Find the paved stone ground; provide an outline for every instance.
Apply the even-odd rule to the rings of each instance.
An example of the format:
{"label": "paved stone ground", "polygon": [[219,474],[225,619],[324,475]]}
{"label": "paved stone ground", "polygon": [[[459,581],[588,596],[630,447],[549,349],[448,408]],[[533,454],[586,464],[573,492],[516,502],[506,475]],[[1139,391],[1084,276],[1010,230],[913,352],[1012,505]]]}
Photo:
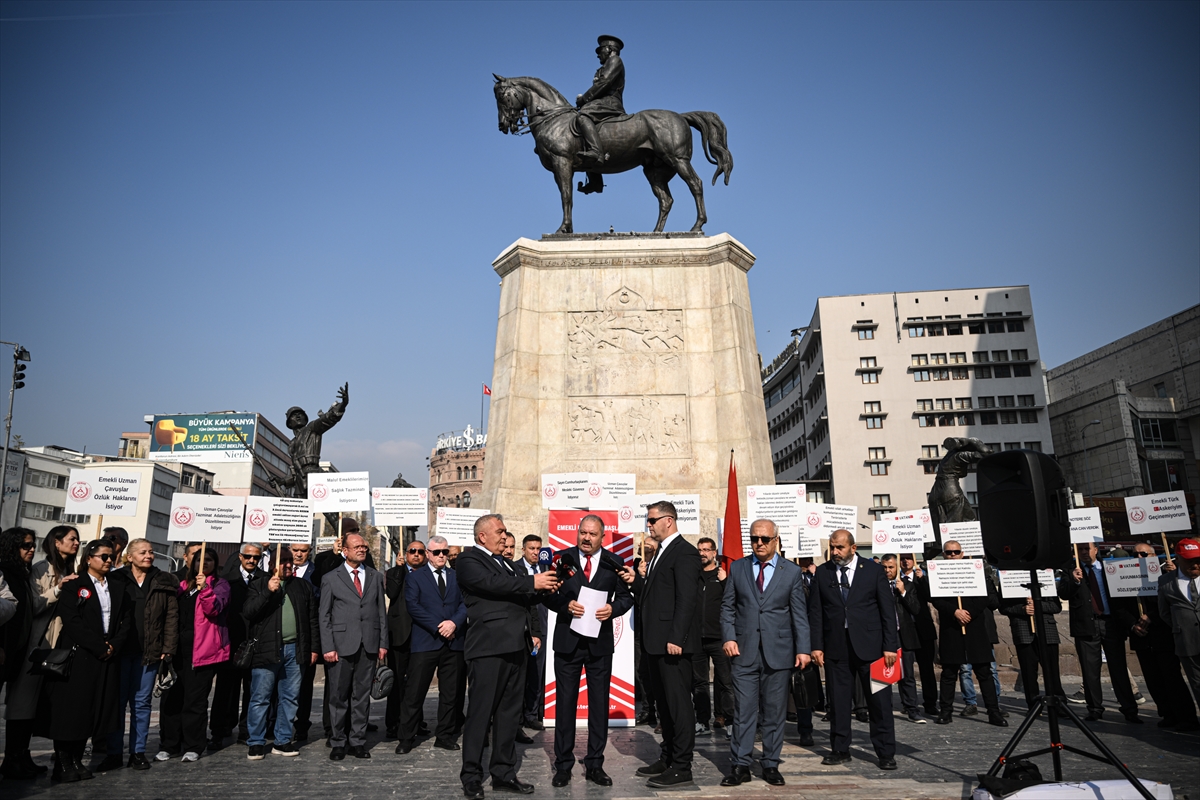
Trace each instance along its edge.
{"label": "paved stone ground", "polygon": [[[1002,703],[1010,713],[1010,728],[995,728],[979,718],[956,718],[951,726],[917,725],[896,717],[898,771],[885,773],[877,768],[864,724],[854,723],[853,761],[847,766],[822,767],[819,760],[828,752],[827,726],[818,723],[814,748],[800,748],[794,725],[789,724],[781,769],[788,783],[785,787],[771,787],[760,780],[728,790],[717,785],[729,766],[728,740],[719,735],[698,738],[695,768],[696,786],[672,791],[653,791],[633,771],[657,757],[657,739],[647,727],[612,731],[605,764],[616,785],[607,789],[584,782],[578,764],[572,785],[558,790],[550,787],[553,731],[534,734],[535,744],[522,747],[521,779],[536,784],[535,800],[578,798],[639,798],[667,796],[758,798],[808,798],[965,800],[1011,735],[1024,711],[1023,702],[1007,693]],[[297,759],[269,756],[262,762],[247,762],[243,746],[231,746],[186,766],[176,759],[141,773],[123,769],[77,784],[55,785],[48,780],[0,782],[0,798],[60,797],[85,799],[180,800],[305,797],[370,798],[402,797],[408,800],[461,797],[459,781],[460,754],[434,749],[430,740],[406,757],[394,755],[394,742],[382,740],[382,731],[369,737],[373,759],[329,762],[323,740],[308,742]],[[1114,710],[1115,720],[1093,724],[1100,737],[1138,776],[1172,782],[1176,798],[1200,799],[1200,735],[1165,732],[1156,728],[1153,707],[1142,707],[1146,725],[1128,726]],[[1119,778],[1116,768],[1069,754],[1064,757],[1065,780]],[[1047,725],[1039,721],[1022,744],[1023,752],[1049,744]],[[1068,724],[1064,728],[1064,742],[1092,750],[1084,736]],[[35,760],[49,765],[48,741],[35,738]],[[374,703],[372,719],[382,726],[383,703]],[[426,718],[435,718],[436,694],[427,703]],[[1050,777],[1049,757],[1036,759],[1045,776]],[[151,747],[156,746],[157,712],[151,726]],[[578,754],[586,747],[586,733],[578,732]]]}

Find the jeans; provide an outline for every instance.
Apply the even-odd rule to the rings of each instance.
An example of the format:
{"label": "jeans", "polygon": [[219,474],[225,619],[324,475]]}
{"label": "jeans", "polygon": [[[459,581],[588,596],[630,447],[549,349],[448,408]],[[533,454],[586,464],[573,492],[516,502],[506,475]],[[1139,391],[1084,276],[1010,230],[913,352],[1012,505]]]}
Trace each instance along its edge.
{"label": "jeans", "polygon": [[132,718],[129,735],[130,753],[145,753],[150,723],[153,689],[157,672],[157,665],[146,666],[142,665],[143,653],[123,655],[119,665],[120,726],[107,735],[107,755],[122,756],[125,726],[126,710],[132,708]]}
{"label": "jeans", "polygon": [[[964,702],[968,705],[977,705],[977,695],[972,676],[972,664],[961,664],[959,675],[960,686]],[[1000,697],[1001,689],[998,674],[998,667],[994,660],[990,663],[997,697]]]}
{"label": "jeans", "polygon": [[293,719],[296,713],[302,670],[296,658],[296,643],[283,644],[279,662],[261,667],[254,667],[251,671],[251,698],[247,721],[249,746],[264,745],[266,741],[267,720],[273,691],[278,681],[278,708],[273,740],[278,744],[291,743],[293,736]]}

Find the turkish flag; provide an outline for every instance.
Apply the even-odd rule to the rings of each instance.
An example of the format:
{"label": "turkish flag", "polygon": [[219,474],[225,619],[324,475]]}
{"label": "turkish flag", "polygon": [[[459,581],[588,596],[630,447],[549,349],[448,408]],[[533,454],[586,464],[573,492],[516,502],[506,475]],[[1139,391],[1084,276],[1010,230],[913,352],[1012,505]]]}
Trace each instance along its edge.
{"label": "turkish flag", "polygon": [[488,396],[490,396],[492,393],[490,389],[487,384],[483,384],[483,395]]}

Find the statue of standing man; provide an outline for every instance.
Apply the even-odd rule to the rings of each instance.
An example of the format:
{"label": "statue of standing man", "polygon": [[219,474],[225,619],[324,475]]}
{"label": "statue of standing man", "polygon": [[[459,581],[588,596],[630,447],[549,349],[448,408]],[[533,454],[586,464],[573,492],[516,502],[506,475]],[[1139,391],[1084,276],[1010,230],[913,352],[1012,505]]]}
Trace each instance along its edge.
{"label": "statue of standing man", "polygon": [[318,412],[318,418],[310,422],[307,414],[302,408],[294,406],[288,409],[286,416],[286,426],[294,433],[289,448],[291,467],[288,477],[281,481],[272,477],[271,482],[280,492],[282,496],[306,498],[308,493],[307,484],[307,474],[322,471],[320,464],[322,435],[339,422],[343,416],[348,402],[348,383],[338,390],[338,401],[326,412]]}
{"label": "statue of standing man", "polygon": [[[602,166],[606,159],[596,129],[596,123],[612,117],[624,115],[623,92],[625,81],[625,70],[619,55],[624,46],[622,40],[614,36],[604,35],[598,37],[597,55],[602,65],[595,73],[592,86],[584,93],[577,96],[576,105],[579,111],[576,120],[577,131],[584,142],[584,147],[577,155],[584,166]],[[579,187],[583,194],[603,191],[601,173],[588,171],[588,185]]]}

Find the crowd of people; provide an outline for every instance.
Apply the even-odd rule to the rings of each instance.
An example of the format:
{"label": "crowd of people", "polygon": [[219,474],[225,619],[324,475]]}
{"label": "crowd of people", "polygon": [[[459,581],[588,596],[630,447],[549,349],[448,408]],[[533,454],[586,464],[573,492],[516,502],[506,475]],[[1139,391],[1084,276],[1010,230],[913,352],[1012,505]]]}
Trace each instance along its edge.
{"label": "crowd of people", "polygon": [[[189,763],[235,742],[245,745],[248,760],[296,756],[310,733],[317,665],[325,668],[320,720],[330,760],[369,759],[370,700],[386,699],[385,730],[402,758],[431,738],[433,747],[461,752],[460,781],[467,798],[483,798],[485,778],[494,790],[528,794],[534,787],[518,778],[516,744],[533,742],[525,730],[542,730],[546,671],[553,670],[557,689],[552,786],[568,786],[576,763],[575,710],[581,673],[588,675],[588,730],[582,758],[585,780],[604,787],[614,783],[604,768],[614,644],[613,620],[633,609],[640,722],[662,734],[658,758],[636,771],[656,789],[690,784],[696,737],[728,729],[731,767],[722,787],[749,782],[756,739],[761,737],[760,776],[771,785],[785,784],[779,766],[786,725],[793,718],[802,746],[813,746],[814,712],[829,722],[831,746],[824,765],[850,760],[851,719],[867,722],[879,769],[897,769],[892,690],[871,691],[871,664],[902,665],[899,693],[903,721],[951,724],[961,691],[961,717],[979,714],[978,694],[991,725],[1009,725],[999,703],[997,611],[1009,621],[1026,702],[1063,691],[1057,670],[1060,635],[1054,620],[1065,602],[1084,683],[1079,698],[1091,721],[1104,719],[1101,666],[1106,662],[1120,713],[1127,724],[1143,724],[1124,659],[1128,640],[1165,729],[1196,731],[1200,685],[1200,542],[1184,538],[1166,559],[1156,601],[1110,595],[1095,544],[1082,547],[1077,568],[1061,570],[1036,609],[1031,598],[1002,598],[991,574],[986,596],[932,598],[926,573],[910,554],[862,558],[848,530],[831,535],[827,562],[784,559],[778,529],[769,519],[751,523],[749,557],[723,564],[712,538],[693,545],[678,532],[676,507],[663,501],[647,507],[645,551],[629,565],[603,547],[604,521],[590,513],[579,520],[576,545],[556,554],[553,568],[540,559],[542,538],[531,533],[518,545],[499,514],[482,515],[474,526],[474,547],[452,547],[440,536],[410,543],[386,572],[377,570],[355,520],[346,517],[337,548],[315,556],[309,544],[272,551],[248,542],[222,567],[211,548],[189,544],[179,572],[159,570],[151,543],[113,527],[86,544],[71,525],[51,529],[35,563],[36,536],[22,527],[0,532],[0,673],[6,692],[3,778],[78,781],[115,768],[145,770],[170,758]],[[29,749],[34,736],[54,741],[51,764],[37,763]],[[439,680],[436,719],[425,720],[424,702],[435,674]],[[153,698],[161,699],[157,751],[149,747]],[[964,559],[960,544],[946,540],[940,558]],[[1158,558],[1150,544],[1137,544],[1132,555]],[[89,739],[95,761],[83,763]]]}

